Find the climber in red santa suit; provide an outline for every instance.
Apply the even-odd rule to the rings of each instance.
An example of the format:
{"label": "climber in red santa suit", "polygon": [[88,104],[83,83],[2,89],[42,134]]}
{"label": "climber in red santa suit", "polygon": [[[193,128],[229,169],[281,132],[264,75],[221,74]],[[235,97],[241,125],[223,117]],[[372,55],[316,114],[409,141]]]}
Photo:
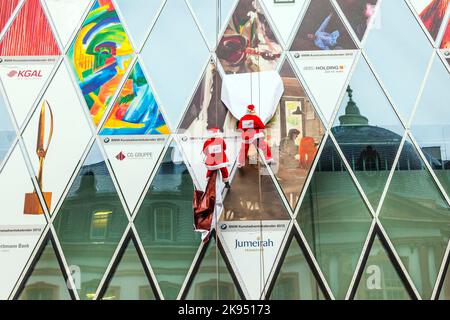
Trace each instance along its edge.
{"label": "climber in red santa suit", "polygon": [[247,108],[247,114],[240,119],[238,123],[238,128],[241,132],[242,142],[238,162],[238,167],[244,167],[248,154],[249,148],[251,144],[263,151],[265,159],[268,164],[274,164],[270,148],[267,143],[264,139],[264,133],[265,125],[259,117],[255,112],[255,106],[251,104]]}
{"label": "climber in red santa suit", "polygon": [[222,176],[222,180],[225,184],[225,188],[230,188],[229,182],[228,159],[226,153],[226,144],[224,140],[221,136],[220,129],[215,127],[208,129],[210,136],[205,142],[203,146],[203,152],[206,156],[205,163],[207,170],[206,178],[209,179],[214,170],[220,170]]}

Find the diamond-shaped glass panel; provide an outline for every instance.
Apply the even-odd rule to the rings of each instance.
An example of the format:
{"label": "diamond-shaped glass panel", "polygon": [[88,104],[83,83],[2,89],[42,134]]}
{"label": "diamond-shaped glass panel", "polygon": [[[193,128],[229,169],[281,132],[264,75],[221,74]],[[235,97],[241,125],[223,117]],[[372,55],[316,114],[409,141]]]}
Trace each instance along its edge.
{"label": "diamond-shaped glass panel", "polygon": [[133,53],[133,49],[121,21],[111,0],[97,0],[92,6],[79,31],[68,51],[67,54],[76,79],[86,102],[95,125],[98,125],[113,97],[132,59]]}
{"label": "diamond-shaped glass panel", "polygon": [[313,176],[298,213],[297,219],[311,249],[314,254],[329,285],[336,299],[344,299],[345,297],[363,247],[371,222],[371,215],[360,195],[350,175],[346,169],[333,143],[330,138],[325,145]]}
{"label": "diamond-shaped glass panel", "polygon": [[59,211],[54,223],[55,229],[68,264],[79,270],[80,281],[78,290],[81,299],[92,299],[122,236],[128,221],[115,187],[98,145],[95,143],[92,147],[69,191]]}
{"label": "diamond-shaped glass panel", "polygon": [[137,214],[135,224],[146,253],[165,299],[176,299],[200,244],[200,234],[194,231],[193,224],[192,198],[194,186],[190,175],[182,159],[178,148],[174,142],[167,150],[165,155]]}
{"label": "diamond-shaped glass panel", "polygon": [[102,296],[102,300],[155,300],[155,296],[152,288],[141,261],[139,255],[133,242],[133,240],[130,240],[126,247],[126,248],[115,269],[106,291]]}
{"label": "diamond-shaped glass panel", "polygon": [[70,300],[71,297],[68,291],[68,285],[61,271],[60,265],[51,240],[48,240],[43,251],[42,252],[33,268],[32,272],[25,282],[23,289],[18,297],[19,300]]}
{"label": "diamond-shaped glass panel", "polygon": [[410,297],[404,285],[392,263],[389,256],[380,240],[376,237],[373,243],[365,266],[364,267],[361,278],[356,291],[354,300],[409,300]]}
{"label": "diamond-shaped glass panel", "polygon": [[437,277],[445,250],[450,236],[450,208],[437,187],[434,181],[411,142],[407,140],[404,145],[380,213],[380,219],[397,252],[423,299],[429,299]]}
{"label": "diamond-shaped glass panel", "polygon": [[362,56],[354,71],[347,89],[347,93],[342,102],[332,128],[332,132],[373,207],[376,208],[386,183],[391,168],[398,151],[404,132],[403,127],[365,60]]}

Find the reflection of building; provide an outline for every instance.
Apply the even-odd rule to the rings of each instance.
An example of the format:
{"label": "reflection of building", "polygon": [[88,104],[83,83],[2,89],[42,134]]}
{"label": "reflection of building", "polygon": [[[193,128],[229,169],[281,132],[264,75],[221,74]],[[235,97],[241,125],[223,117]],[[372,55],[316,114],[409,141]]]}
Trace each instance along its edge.
{"label": "reflection of building", "polygon": [[[402,151],[381,212],[381,220],[405,266],[409,271],[417,286],[426,292],[432,290],[450,233],[449,210],[413,146],[410,142],[406,141]],[[325,145],[317,166],[316,172],[300,212],[301,224],[305,232],[311,239],[310,244],[321,262],[322,270],[329,275],[329,284],[343,296],[348,288],[341,283],[345,277],[351,277],[366,237],[371,218],[331,141]],[[345,115],[340,117],[340,125],[333,128],[332,131],[350,165],[361,183],[366,182],[363,186],[365,192],[372,191],[382,192],[402,137],[395,133],[386,129],[370,125],[368,119],[361,115],[355,103],[350,99]],[[404,289],[389,287],[392,282],[385,280],[383,294]],[[384,271],[381,263],[379,267]],[[431,163],[437,162],[434,158]]]}

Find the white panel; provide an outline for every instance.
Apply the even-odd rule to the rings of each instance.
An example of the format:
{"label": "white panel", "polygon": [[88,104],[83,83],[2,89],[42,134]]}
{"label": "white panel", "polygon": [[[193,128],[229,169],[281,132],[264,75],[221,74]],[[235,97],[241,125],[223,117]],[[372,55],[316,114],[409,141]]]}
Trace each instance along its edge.
{"label": "white panel", "polygon": [[107,137],[103,136],[104,147],[126,201],[131,211],[133,211],[142,192],[152,172],[165,145],[167,139],[167,135],[155,135],[153,136],[111,136]]}
{"label": "white panel", "polygon": [[21,126],[32,106],[50,75],[56,62],[56,57],[1,57],[0,66],[0,78],[5,89],[9,102],[19,126]]}
{"label": "white panel", "polygon": [[[43,175],[43,192],[52,192],[51,213],[53,211],[65,188],[86,147],[91,136],[91,132],[81,103],[77,96],[76,89],[71,82],[69,72],[63,63],[56,73],[33,115],[24,132],[23,137],[32,163],[37,175],[39,164],[39,159],[36,152],[36,147],[42,103],[46,100],[51,107],[53,114],[53,134],[52,139],[45,157]],[[51,123],[49,110],[45,107],[45,141],[49,135],[49,132]]]}
{"label": "white panel", "polygon": [[306,85],[310,90],[320,109],[325,118],[326,122],[330,121],[333,112],[339,101],[339,97],[343,91],[356,56],[356,51],[350,51],[316,52],[299,52],[293,54],[295,62],[301,75],[304,79]]}
{"label": "white panel", "polygon": [[33,192],[34,188],[24,161],[19,147],[16,147],[9,159],[0,175],[0,191],[1,199],[9,201],[2,201],[2,205],[0,225],[0,292],[0,299],[7,299],[32,252],[41,234],[46,222],[44,215],[28,215],[24,214],[24,208],[25,194]]}

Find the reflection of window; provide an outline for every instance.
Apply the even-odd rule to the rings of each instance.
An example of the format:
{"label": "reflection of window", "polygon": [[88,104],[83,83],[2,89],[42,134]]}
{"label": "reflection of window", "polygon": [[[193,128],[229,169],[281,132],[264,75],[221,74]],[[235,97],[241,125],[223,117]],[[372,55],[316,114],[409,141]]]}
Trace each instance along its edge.
{"label": "reflection of window", "polygon": [[113,211],[109,209],[98,209],[93,212],[91,222],[90,235],[91,239],[106,239],[107,235],[108,227]]}
{"label": "reflection of window", "polygon": [[58,286],[53,285],[43,282],[37,282],[26,287],[22,295],[22,299],[27,300],[58,300],[59,298]]}
{"label": "reflection of window", "polygon": [[155,236],[155,240],[160,241],[170,241],[174,240],[173,231],[174,223],[173,218],[174,220],[173,213],[173,206],[167,206],[163,205],[161,206],[155,207],[153,212],[154,214],[154,225],[155,229],[154,232]]}
{"label": "reflection of window", "polygon": [[299,293],[298,274],[296,273],[287,273],[283,274],[280,274],[275,287],[271,296],[277,299],[284,300],[289,299],[292,297],[299,297]]}
{"label": "reflection of window", "polygon": [[[219,282],[218,285],[216,280],[211,280],[206,282],[198,284],[196,287],[196,299],[201,300],[232,300],[235,298],[234,287],[233,283],[223,282]],[[220,286],[217,291],[217,285]],[[217,292],[219,293],[219,297],[217,297]]]}

